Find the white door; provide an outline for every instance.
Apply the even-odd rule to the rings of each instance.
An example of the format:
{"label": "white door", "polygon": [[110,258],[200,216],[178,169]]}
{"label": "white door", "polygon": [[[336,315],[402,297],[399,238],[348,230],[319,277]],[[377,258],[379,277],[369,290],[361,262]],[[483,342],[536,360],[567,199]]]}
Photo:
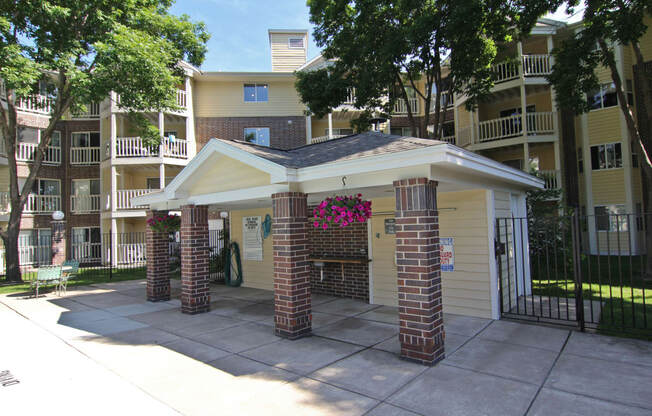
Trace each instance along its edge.
{"label": "white door", "polygon": [[372,303],[390,306],[398,307],[397,284],[397,270],[395,260],[395,235],[393,232],[393,223],[394,219],[393,215],[373,215],[371,219],[371,248],[372,260],[371,265],[372,279],[371,283],[372,299]]}

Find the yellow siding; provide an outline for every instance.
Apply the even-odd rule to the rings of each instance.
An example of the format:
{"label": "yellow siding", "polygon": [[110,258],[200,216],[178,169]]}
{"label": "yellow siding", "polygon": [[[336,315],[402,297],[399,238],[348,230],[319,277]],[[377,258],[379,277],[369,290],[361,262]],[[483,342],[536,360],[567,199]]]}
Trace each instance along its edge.
{"label": "yellow siding", "polygon": [[589,142],[591,145],[622,141],[621,140],[620,119],[620,111],[618,107],[611,107],[606,109],[592,111],[587,114],[588,120],[588,132]]}
{"label": "yellow siding", "polygon": [[[230,158],[223,157],[217,159],[210,167],[210,168],[201,174],[201,178],[192,186],[189,192],[194,195],[224,191],[243,189],[258,186],[270,185],[270,175],[243,163]],[[218,181],[214,180],[217,178],[221,179]]]}
{"label": "yellow siding", "polygon": [[[312,137],[318,137],[323,136],[327,134],[328,124],[328,119],[318,119],[312,118]],[[333,128],[343,128],[350,129],[352,128],[349,120],[339,120],[333,119],[332,124]]]}
{"label": "yellow siding", "polygon": [[195,117],[243,117],[266,116],[300,116],[304,114],[305,106],[301,103],[298,95],[294,87],[294,78],[286,80],[270,80],[266,82],[255,81],[259,83],[265,83],[269,84],[268,102],[244,102],[244,84],[251,83],[245,77],[240,80],[224,82],[216,81],[199,83],[194,93],[195,101]]}
{"label": "yellow siding", "polygon": [[640,48],[642,53],[645,60],[648,61],[652,58],[652,30],[649,29],[652,27],[652,17],[647,17],[644,21],[648,28],[647,32],[643,35],[639,42]]}
{"label": "yellow siding", "polygon": [[[273,290],[273,254],[272,235],[263,240],[263,261],[242,260],[243,276],[243,286],[269,290]],[[230,223],[231,231],[230,236],[231,240],[237,242],[240,247],[242,256],[243,245],[242,218],[245,216],[260,216],[262,221],[267,214],[272,215],[272,208],[266,208],[245,210],[233,211],[230,214]]]}
{"label": "yellow siding", "polygon": [[[274,33],[270,35],[270,42],[272,65],[272,71],[277,72],[292,72],[305,63],[307,56],[307,37],[305,33]],[[289,38],[304,38],[304,48],[289,48]]]}
{"label": "yellow siding", "polygon": [[[486,317],[491,317],[491,306],[488,255],[486,191],[477,191],[442,193],[438,194],[438,204],[440,208],[455,208],[439,210],[440,237],[454,237],[455,272],[442,273],[443,308],[444,312]],[[373,199],[374,215],[372,222],[372,267],[374,298],[374,303],[397,306],[397,288],[396,267],[394,263],[395,242],[394,238],[384,238],[384,218],[393,218],[394,198]],[[381,233],[381,238],[376,238],[376,233]]]}
{"label": "yellow siding", "polygon": [[626,193],[624,185],[624,169],[615,169],[613,170],[596,170],[592,171],[593,199],[595,205],[608,204],[625,203],[625,197]]}
{"label": "yellow siding", "polygon": [[642,200],[642,194],[641,173],[640,168],[633,168],[632,171],[632,177],[633,199],[634,203],[641,202]]}
{"label": "yellow siding", "polygon": [[8,166],[0,166],[0,192],[8,192],[9,188],[9,171]]}

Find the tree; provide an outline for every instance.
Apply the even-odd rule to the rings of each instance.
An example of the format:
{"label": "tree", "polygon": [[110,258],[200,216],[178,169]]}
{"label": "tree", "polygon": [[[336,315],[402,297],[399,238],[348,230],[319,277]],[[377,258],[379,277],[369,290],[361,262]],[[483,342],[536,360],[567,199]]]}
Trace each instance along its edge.
{"label": "tree", "polygon": [[[566,3],[569,11],[581,5],[585,6],[583,27],[554,50],[555,61],[549,78],[556,90],[560,106],[574,110],[578,114],[585,113],[591,109],[589,100],[599,89],[599,80],[595,70],[600,66],[608,68],[616,91],[619,107],[626,121],[629,138],[633,150],[638,150],[643,182],[648,187],[644,192],[644,205],[646,213],[652,211],[652,193],[649,188],[652,184],[652,164],[651,160],[652,146],[651,128],[652,118],[652,66],[646,64],[639,41],[648,29],[644,22],[645,18],[652,13],[652,3],[648,0],[627,1],[623,0],[605,1],[587,1],[573,1]],[[635,117],[631,104],[628,100],[622,75],[618,70],[613,45],[623,45],[632,49],[636,63],[635,84],[639,86],[637,97],[638,117]],[[646,245],[648,250],[645,274],[652,278],[652,232],[650,232],[650,222],[652,218],[647,217]]]}
{"label": "tree", "polygon": [[[112,90],[120,95],[120,105],[134,112],[175,108],[174,93],[177,85],[183,81],[183,71],[178,64],[182,59],[199,66],[204,59],[208,37],[203,23],[192,23],[187,16],[175,17],[168,12],[173,0],[0,0],[0,77],[4,82],[5,89],[0,98],[0,127],[6,148],[9,168],[9,189],[11,210],[8,225],[0,234],[5,247],[7,280],[21,281],[18,254],[18,238],[23,209],[35,179],[40,169],[56,123],[69,111],[79,110],[86,103],[103,101]],[[29,174],[23,186],[19,190],[15,152],[17,140],[17,100],[30,95],[35,84],[43,80],[50,84],[49,92],[53,100],[48,126],[43,130]]]}
{"label": "tree", "polygon": [[[313,34],[318,45],[324,47],[322,55],[331,62],[326,67],[312,71],[298,72],[296,86],[302,100],[316,116],[322,117],[344,102],[349,89],[355,89],[355,107],[364,110],[363,116],[368,119],[372,110],[386,118],[391,114],[394,104],[399,97],[405,100],[408,118],[414,133],[418,130],[421,137],[428,137],[427,127],[434,124],[434,138],[440,138],[443,121],[441,114],[442,96],[444,92],[465,94],[468,98],[467,105],[471,109],[493,86],[494,73],[491,69],[501,45],[528,33],[538,17],[547,10],[548,4],[537,3],[537,7],[524,7],[527,1],[474,0],[461,2],[452,0],[408,0],[400,2],[385,0],[308,0],[311,22],[317,26]],[[418,119],[408,97],[409,88],[425,103],[424,118]],[[431,117],[431,105],[436,106]]]}

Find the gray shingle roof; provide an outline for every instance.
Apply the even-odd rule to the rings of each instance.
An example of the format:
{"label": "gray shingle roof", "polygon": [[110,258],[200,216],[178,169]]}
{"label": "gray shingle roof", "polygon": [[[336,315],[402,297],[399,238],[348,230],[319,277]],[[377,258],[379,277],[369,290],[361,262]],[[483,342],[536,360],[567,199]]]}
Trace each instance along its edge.
{"label": "gray shingle roof", "polygon": [[445,142],[418,138],[384,134],[376,132],[367,132],[304,146],[290,150],[283,150],[256,145],[240,141],[217,139],[228,144],[288,168],[303,168],[333,162],[349,160],[422,148],[445,144]]}

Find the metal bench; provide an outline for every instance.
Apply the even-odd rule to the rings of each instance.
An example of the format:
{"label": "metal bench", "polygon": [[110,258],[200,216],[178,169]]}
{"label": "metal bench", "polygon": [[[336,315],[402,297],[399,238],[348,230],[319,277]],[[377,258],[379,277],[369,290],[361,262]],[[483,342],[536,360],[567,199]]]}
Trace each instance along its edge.
{"label": "metal bench", "polygon": [[75,260],[66,260],[62,265],[62,275],[57,288],[59,294],[60,296],[62,292],[67,294],[67,286],[68,280],[73,278],[77,275],[79,268],[79,261]]}
{"label": "metal bench", "polygon": [[61,280],[62,274],[62,266],[48,266],[46,267],[41,267],[38,269],[37,276],[36,280],[32,282],[32,289],[35,290],[35,297],[38,298],[39,287],[43,285],[54,284],[59,285]]}

